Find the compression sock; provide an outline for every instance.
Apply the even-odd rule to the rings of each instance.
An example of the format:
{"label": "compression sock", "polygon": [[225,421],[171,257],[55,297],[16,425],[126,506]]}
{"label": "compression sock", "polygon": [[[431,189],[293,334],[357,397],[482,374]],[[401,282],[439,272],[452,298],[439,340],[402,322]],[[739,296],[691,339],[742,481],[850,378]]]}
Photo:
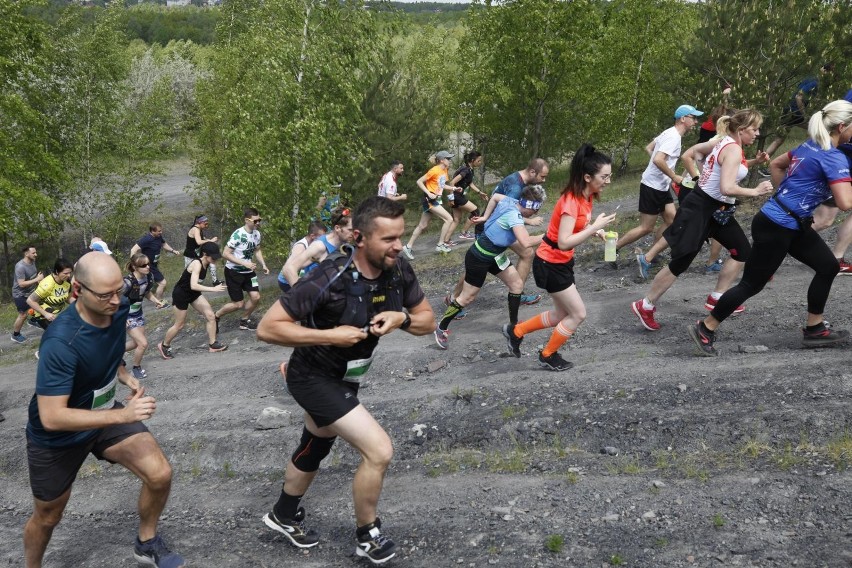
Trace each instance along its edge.
{"label": "compression sock", "polygon": [[529,333],[539,330],[553,327],[552,322],[556,315],[551,311],[543,312],[523,322],[516,324],[513,332],[516,337],[520,338]]}
{"label": "compression sock", "polygon": [[559,348],[569,340],[576,330],[567,329],[561,321],[553,331],[549,340],[542,352],[542,357],[548,357],[560,349]]}
{"label": "compression sock", "polygon": [[518,314],[521,301],[521,294],[508,293],[508,301],[509,317],[510,325],[516,324],[518,319]]}
{"label": "compression sock", "polygon": [[457,300],[453,300],[447,308],[443,315],[441,320],[439,324],[439,329],[446,331],[451,321],[455,318],[458,313],[464,309],[464,307],[458,304]]}
{"label": "compression sock", "polygon": [[286,493],[282,487],[282,490],[278,500],[273,509],[276,517],[280,520],[290,520],[294,518],[297,512],[300,501],[303,495],[296,496],[292,496]]}

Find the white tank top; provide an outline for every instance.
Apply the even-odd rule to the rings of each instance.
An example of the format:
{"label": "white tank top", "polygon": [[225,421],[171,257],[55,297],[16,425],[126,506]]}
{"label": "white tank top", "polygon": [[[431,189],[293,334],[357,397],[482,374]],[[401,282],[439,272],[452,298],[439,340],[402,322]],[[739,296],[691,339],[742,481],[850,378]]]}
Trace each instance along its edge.
{"label": "white tank top", "polygon": [[[716,145],[706,160],[698,184],[707,195],[715,199],[726,203],[733,204],[736,200],[734,196],[727,196],[722,194],[720,184],[722,166],[717,163],[718,157],[722,150],[729,144],[737,144],[731,136],[725,136]],[[745,157],[743,154],[736,177],[736,183],[739,183],[748,173]]]}

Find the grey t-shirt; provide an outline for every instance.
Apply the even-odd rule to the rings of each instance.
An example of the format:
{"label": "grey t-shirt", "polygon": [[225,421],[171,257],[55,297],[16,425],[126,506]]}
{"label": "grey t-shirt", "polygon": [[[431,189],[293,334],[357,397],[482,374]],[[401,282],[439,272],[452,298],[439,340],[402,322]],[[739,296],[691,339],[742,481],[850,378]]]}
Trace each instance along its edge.
{"label": "grey t-shirt", "polygon": [[35,278],[38,273],[38,269],[34,263],[31,264],[26,262],[23,259],[16,263],[14,271],[14,279],[12,289],[13,297],[21,297],[26,298],[35,290],[36,284],[34,284],[23,290],[18,284],[19,280],[31,280]]}

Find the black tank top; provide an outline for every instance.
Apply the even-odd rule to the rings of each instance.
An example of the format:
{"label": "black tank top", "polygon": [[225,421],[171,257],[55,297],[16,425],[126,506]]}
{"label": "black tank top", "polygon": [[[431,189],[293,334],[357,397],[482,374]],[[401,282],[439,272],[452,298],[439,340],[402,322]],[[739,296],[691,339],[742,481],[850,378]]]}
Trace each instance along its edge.
{"label": "black tank top", "polygon": [[[188,269],[195,260],[193,260],[186,268],[181,275],[180,279],[175,285],[175,289],[180,289],[187,294],[191,294],[195,292],[191,287],[191,273]],[[201,265],[201,269],[199,273],[199,281],[204,280],[207,273],[207,269],[199,259],[198,261]]]}
{"label": "black tank top", "polygon": [[[188,258],[196,259],[200,258],[200,245],[198,245],[196,239],[190,236],[188,231],[186,238],[186,244],[185,249],[183,255]],[[199,234],[203,240],[203,231],[199,230]]]}

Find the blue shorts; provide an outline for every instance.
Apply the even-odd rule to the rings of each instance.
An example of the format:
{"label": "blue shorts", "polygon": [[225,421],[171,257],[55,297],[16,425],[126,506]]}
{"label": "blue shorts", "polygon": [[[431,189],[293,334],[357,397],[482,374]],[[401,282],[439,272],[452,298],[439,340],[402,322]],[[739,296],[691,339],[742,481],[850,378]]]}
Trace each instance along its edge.
{"label": "blue shorts", "polygon": [[27,302],[27,297],[14,297],[13,300],[17,310],[19,314],[27,313],[30,308]]}

